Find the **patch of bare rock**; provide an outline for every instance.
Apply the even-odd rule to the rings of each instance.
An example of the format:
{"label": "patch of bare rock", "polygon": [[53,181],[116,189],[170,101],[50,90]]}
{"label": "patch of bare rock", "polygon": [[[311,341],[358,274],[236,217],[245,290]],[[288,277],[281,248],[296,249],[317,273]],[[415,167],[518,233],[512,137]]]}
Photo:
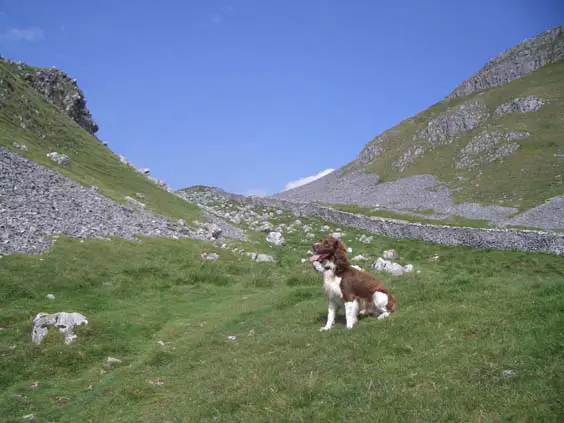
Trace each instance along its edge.
{"label": "patch of bare rock", "polygon": [[165,217],[145,211],[139,206],[134,208],[119,204],[110,199],[99,194],[94,187],[85,187],[65,177],[57,172],[0,147],[0,256],[16,253],[41,254],[52,245],[51,236],[63,235],[81,239],[119,237],[135,241],[137,235],[177,238],[186,237],[201,239],[210,239],[210,228],[205,226],[194,230],[185,224],[171,222]]}

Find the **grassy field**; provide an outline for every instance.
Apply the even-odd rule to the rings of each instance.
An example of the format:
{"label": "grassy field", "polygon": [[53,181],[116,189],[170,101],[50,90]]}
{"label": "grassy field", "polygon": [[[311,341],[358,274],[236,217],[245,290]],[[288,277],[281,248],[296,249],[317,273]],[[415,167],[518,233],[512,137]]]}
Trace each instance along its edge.
{"label": "grassy field", "polygon": [[[147,205],[147,209],[176,219],[182,218],[188,221],[201,217],[198,208],[165,191],[156,184],[130,167],[121,163],[115,154],[54,106],[50,104],[24,80],[23,72],[33,68],[25,67],[21,69],[15,65],[0,60],[0,145],[27,157],[45,166],[53,168],[82,185],[89,186],[96,185],[101,193],[121,203],[125,203],[124,196],[135,197],[135,193],[142,193],[145,197],[141,200]],[[53,151],[66,154],[72,160],[69,168],[58,166],[45,155]],[[14,142],[27,145],[29,151],[24,153],[13,146]]]}
{"label": "grassy field", "polygon": [[[350,332],[344,332],[343,312],[332,332],[318,333],[325,320],[326,302],[321,289],[321,277],[307,264],[299,264],[311,245],[298,233],[288,235],[286,247],[271,247],[261,242],[247,245],[278,257],[279,263],[256,263],[218,248],[219,261],[203,262],[199,257],[211,244],[189,240],[144,239],[140,244],[120,240],[76,242],[61,238],[44,257],[11,256],[0,259],[0,367],[0,422],[21,422],[24,415],[34,414],[37,422],[429,422],[560,422],[564,420],[564,260],[557,256],[443,247],[424,243],[376,238],[371,246],[356,242],[359,233],[344,227],[345,239],[354,253],[377,257],[385,248],[397,248],[403,262],[414,264],[417,271],[397,278],[383,273],[380,278],[400,297],[397,311],[387,321],[365,318]],[[62,334],[50,332],[42,345],[31,344],[32,318],[37,312],[76,311],[86,314],[90,325],[79,329],[72,345],[61,344]],[[108,356],[122,360],[111,370],[105,365]],[[323,222],[303,220],[317,228]],[[55,294],[56,300],[47,300],[46,294]]]}
{"label": "grassy field", "polygon": [[[384,133],[386,151],[364,169],[369,172],[377,173],[383,182],[420,174],[432,174],[453,190],[453,199],[458,202],[466,201],[515,207],[524,210],[539,205],[549,198],[563,193],[564,161],[558,155],[564,153],[564,138],[561,133],[564,122],[564,62],[550,65],[508,84],[465,97],[437,103],[420,113],[403,121]],[[392,163],[403,155],[407,148],[415,144],[426,146],[425,142],[413,140],[414,134],[449,108],[455,107],[467,102],[477,101],[484,104],[492,115],[497,106],[519,97],[526,97],[531,95],[538,96],[547,103],[535,113],[510,113],[498,119],[490,119],[483,125],[448,144],[435,149],[416,161],[404,173],[394,169]],[[458,153],[472,138],[483,131],[528,131],[532,136],[520,140],[521,147],[511,155],[490,164],[467,170],[454,168],[454,163]],[[349,169],[358,168],[358,163],[354,162],[349,165]]]}

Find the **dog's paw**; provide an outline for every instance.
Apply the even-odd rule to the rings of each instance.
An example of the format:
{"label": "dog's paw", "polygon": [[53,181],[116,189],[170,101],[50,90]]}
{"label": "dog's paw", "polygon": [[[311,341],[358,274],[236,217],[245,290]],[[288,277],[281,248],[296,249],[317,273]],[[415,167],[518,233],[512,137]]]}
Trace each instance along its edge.
{"label": "dog's paw", "polygon": [[323,332],[327,331],[331,329],[330,327],[324,327],[326,326],[322,327],[319,330],[319,332]]}
{"label": "dog's paw", "polygon": [[381,313],[377,318],[378,320],[382,320],[388,317],[391,314],[388,312],[383,312],[385,313]]}
{"label": "dog's paw", "polygon": [[344,330],[346,331],[350,331],[354,328],[352,327],[345,327]]}

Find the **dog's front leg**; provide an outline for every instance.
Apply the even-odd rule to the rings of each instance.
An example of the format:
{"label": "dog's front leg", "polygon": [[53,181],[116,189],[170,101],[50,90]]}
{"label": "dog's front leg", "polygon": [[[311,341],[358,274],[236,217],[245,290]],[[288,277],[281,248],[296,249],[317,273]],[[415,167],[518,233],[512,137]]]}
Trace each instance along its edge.
{"label": "dog's front leg", "polygon": [[358,321],[359,304],[358,300],[354,299],[356,300],[345,302],[344,304],[345,308],[346,328],[347,330],[351,330]]}
{"label": "dog's front leg", "polygon": [[331,329],[335,322],[336,315],[337,309],[337,305],[333,301],[329,301],[328,308],[327,321],[325,326],[321,328],[320,327],[320,332],[322,332],[327,331]]}

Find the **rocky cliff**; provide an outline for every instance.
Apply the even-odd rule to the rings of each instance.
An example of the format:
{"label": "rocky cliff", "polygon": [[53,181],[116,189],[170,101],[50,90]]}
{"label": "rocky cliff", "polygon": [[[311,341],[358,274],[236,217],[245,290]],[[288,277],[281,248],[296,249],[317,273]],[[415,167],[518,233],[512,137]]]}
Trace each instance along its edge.
{"label": "rocky cliff", "polygon": [[37,68],[26,65],[20,62],[16,63],[4,58],[0,58],[0,60],[14,65],[18,68],[25,80],[45,98],[49,103],[53,104],[80,126],[91,134],[95,134],[99,129],[97,124],[94,120],[86,104],[86,98],[82,90],[78,87],[76,79],[72,78],[62,71],[54,68]]}
{"label": "rocky cliff", "polygon": [[[375,137],[359,154],[356,159],[330,174],[311,183],[278,194],[273,197],[295,201],[314,201],[331,204],[350,204],[371,208],[375,207],[412,214],[430,219],[447,220],[453,216],[483,220],[495,225],[503,225],[518,222],[522,225],[553,229],[564,228],[564,213],[554,217],[554,204],[559,204],[564,192],[564,138],[561,133],[564,122],[564,26],[544,32],[510,49],[491,61],[477,74],[463,83],[446,99]],[[519,218],[520,214],[533,209],[537,211],[525,214],[526,218]]]}
{"label": "rocky cliff", "polygon": [[564,60],[564,25],[563,25],[544,32],[532,38],[526,40],[507,50],[487,63],[482,69],[473,76],[460,84],[447,98],[451,99],[467,95],[487,89],[503,85],[537,70],[546,65]]}

